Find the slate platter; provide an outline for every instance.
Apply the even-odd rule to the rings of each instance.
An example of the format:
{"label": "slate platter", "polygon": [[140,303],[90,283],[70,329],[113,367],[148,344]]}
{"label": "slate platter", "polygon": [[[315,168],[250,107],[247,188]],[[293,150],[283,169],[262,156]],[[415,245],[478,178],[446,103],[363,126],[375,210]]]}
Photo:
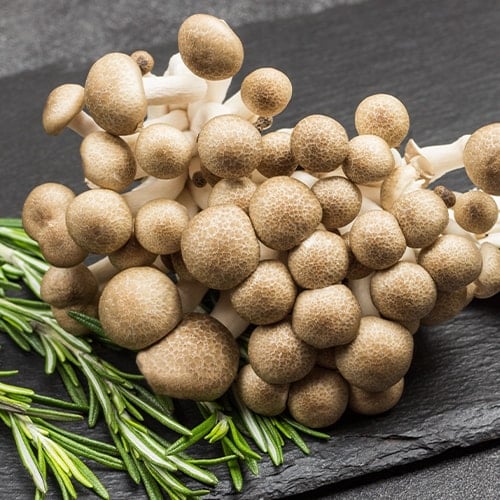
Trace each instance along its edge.
{"label": "slate platter", "polygon": [[[410,134],[421,146],[449,142],[481,126],[500,119],[500,69],[498,65],[500,9],[497,1],[462,2],[447,0],[441,2],[396,0],[337,7],[319,14],[240,27],[238,31],[247,51],[242,75],[235,78],[233,91],[247,72],[259,66],[275,66],[288,73],[294,85],[294,97],[288,109],[276,121],[274,128],[293,125],[306,114],[323,113],[337,118],[353,136],[353,112],[359,100],[374,92],[386,92],[399,96],[407,105],[412,121]],[[398,406],[383,416],[368,418],[346,414],[331,431],[333,437],[327,444],[308,439],[312,454],[308,458],[292,447],[286,447],[286,465],[278,469],[264,459],[259,478],[247,477],[243,498],[277,498],[319,490],[324,494],[330,486],[347,479],[362,482],[370,472],[386,471],[452,450],[500,440],[500,350],[499,297],[474,302],[452,322],[438,327],[421,329],[415,336],[415,358],[407,377],[405,393]],[[80,174],[79,139],[69,131],[54,139],[44,135],[39,122],[45,98],[52,88],[64,82],[83,82],[88,67],[73,71],[59,65],[0,79],[0,94],[3,98],[0,144],[0,216],[19,216],[25,195],[37,184],[48,181],[62,182],[79,192],[84,189]],[[0,369],[21,369],[15,381],[51,394],[65,395],[57,378],[42,376],[43,362],[34,355],[19,352],[6,337],[1,337]],[[0,462],[1,476],[10,478],[2,486],[2,498],[32,498],[32,484],[17,460],[10,438],[4,429],[0,435],[0,450],[6,458]],[[94,468],[115,499],[146,496],[122,474]],[[170,55],[176,51],[175,40],[169,39],[162,46],[144,47],[153,53],[159,67],[165,66]],[[221,482],[209,498],[222,498],[234,495],[223,468],[217,470]],[[455,190],[467,187],[466,179],[456,174],[447,181]],[[131,355],[115,361],[130,369],[135,369]],[[189,407],[181,404],[180,417],[192,418]],[[99,426],[91,435],[105,438],[106,432]],[[138,47],[116,47],[127,52]],[[84,490],[80,497],[91,497]]]}

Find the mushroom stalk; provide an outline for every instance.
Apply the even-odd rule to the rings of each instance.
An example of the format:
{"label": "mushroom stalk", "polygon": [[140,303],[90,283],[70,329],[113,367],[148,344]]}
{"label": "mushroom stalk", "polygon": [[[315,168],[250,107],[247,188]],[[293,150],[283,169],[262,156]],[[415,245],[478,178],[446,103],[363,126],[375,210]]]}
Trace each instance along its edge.
{"label": "mushroom stalk", "polygon": [[98,283],[101,290],[108,281],[120,271],[110,262],[109,257],[106,256],[88,266],[88,268],[92,273],[96,279]]}
{"label": "mushroom stalk", "polygon": [[351,291],[356,298],[361,308],[361,317],[370,316],[380,316],[379,312],[373,303],[371,296],[370,289],[370,284],[373,274],[373,273],[363,278],[355,280],[349,280],[348,286]]}
{"label": "mushroom stalk", "polygon": [[93,118],[84,111],[80,111],[68,124],[67,127],[82,137],[85,137],[90,134],[94,132],[103,131],[101,127],[97,125]]}
{"label": "mushroom stalk", "polygon": [[214,318],[221,322],[232,334],[234,338],[239,337],[246,329],[250,323],[237,314],[232,305],[230,299],[230,291],[221,291],[219,299],[210,314]]}
{"label": "mushroom stalk", "polygon": [[179,280],[176,284],[182,304],[182,310],[184,314],[195,311],[199,306],[204,296],[208,290],[208,288],[200,283],[195,281]]}
{"label": "mushroom stalk", "polygon": [[257,120],[258,116],[251,112],[245,105],[241,97],[241,91],[239,91],[225,101],[224,104],[230,114],[235,114],[251,122],[255,122]]}
{"label": "mushroom stalk", "polygon": [[190,75],[173,75],[161,76],[149,75],[142,78],[146,99],[149,105],[168,104],[185,105],[203,98],[207,91],[207,84],[203,79],[197,78]]}

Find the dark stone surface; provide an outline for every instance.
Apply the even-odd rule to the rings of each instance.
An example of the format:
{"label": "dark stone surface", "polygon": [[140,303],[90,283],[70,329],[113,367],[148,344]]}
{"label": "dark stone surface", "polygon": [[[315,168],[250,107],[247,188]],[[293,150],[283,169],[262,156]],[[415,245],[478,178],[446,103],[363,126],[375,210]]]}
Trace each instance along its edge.
{"label": "dark stone surface", "polygon": [[[398,0],[340,6],[314,15],[243,25],[237,30],[246,45],[245,67],[234,83],[235,90],[245,73],[259,66],[275,66],[287,72],[294,84],[294,96],[288,110],[278,117],[274,127],[291,126],[306,114],[323,113],[335,117],[353,134],[353,112],[359,100],[374,92],[394,93],[406,103],[412,118],[411,137],[423,145],[448,142],[489,122],[499,121],[500,69],[498,65],[500,8],[497,1],[462,2],[457,0],[409,2]],[[498,490],[498,475],[494,475],[500,436],[500,353],[499,297],[474,302],[450,324],[421,330],[416,336],[415,358],[407,378],[405,393],[399,405],[386,415],[366,419],[348,414],[331,430],[332,438],[328,444],[308,440],[313,453],[309,458],[288,446],[285,466],[277,469],[264,460],[259,478],[248,477],[242,498],[277,498],[295,494],[329,496],[332,490],[351,497],[451,498],[461,491],[468,492],[463,498],[493,498]],[[56,138],[44,136],[39,120],[45,97],[53,87],[67,81],[84,82],[87,65],[70,70],[62,63],[0,79],[0,92],[3,97],[0,148],[1,189],[0,208],[1,216],[19,216],[25,195],[39,182],[60,181],[79,191],[83,190],[78,150],[80,139],[68,131]],[[19,353],[7,339],[1,336],[0,369],[20,368],[19,382],[53,394],[64,394],[56,377],[42,377],[43,362],[33,354]],[[5,430],[0,431],[0,449],[5,458],[0,463],[1,475],[9,479],[2,486],[2,498],[31,498],[33,490]],[[109,488],[113,499],[145,498],[144,493],[120,473],[111,473],[97,466],[96,471]],[[157,46],[147,46],[162,66],[176,49],[173,38]],[[217,470],[222,481],[210,497],[219,498],[231,495],[231,489],[223,468]],[[493,443],[473,457],[454,460],[451,455],[482,443]],[[452,481],[462,482],[464,488],[433,490],[444,470]],[[417,462],[446,452],[447,461],[429,463],[429,469],[411,469]],[[472,462],[481,481],[480,489],[464,474]],[[455,174],[450,185],[457,189],[464,185],[464,178]],[[125,366],[134,366],[130,357],[120,361]],[[102,426],[91,434],[104,437]],[[413,484],[414,490],[403,489]],[[484,459],[489,467],[480,465]]]}

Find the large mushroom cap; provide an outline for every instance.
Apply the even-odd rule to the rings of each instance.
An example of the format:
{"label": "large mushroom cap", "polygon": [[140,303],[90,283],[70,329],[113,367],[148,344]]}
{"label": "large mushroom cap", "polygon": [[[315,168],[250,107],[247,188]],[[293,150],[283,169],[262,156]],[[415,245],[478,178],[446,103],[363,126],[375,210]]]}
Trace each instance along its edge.
{"label": "large mushroom cap", "polygon": [[156,393],[182,399],[190,399],[200,401],[210,401],[216,399],[224,394],[236,378],[239,358],[239,350],[236,342],[227,328],[218,321],[207,314],[190,313],[186,315],[180,324],[159,342],[137,355],[137,363],[147,382]]}
{"label": "large mushroom cap", "polygon": [[44,108],[42,116],[42,122],[45,132],[50,135],[58,135],[84,107],[84,89],[81,85],[75,84],[64,84],[52,90],[47,99]]}

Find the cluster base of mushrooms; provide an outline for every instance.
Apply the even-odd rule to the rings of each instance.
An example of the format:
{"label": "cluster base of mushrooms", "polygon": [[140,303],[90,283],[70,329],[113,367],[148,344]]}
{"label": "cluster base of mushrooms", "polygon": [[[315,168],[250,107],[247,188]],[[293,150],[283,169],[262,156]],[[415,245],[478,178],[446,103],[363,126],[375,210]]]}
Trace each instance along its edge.
{"label": "cluster base of mushrooms", "polygon": [[[334,424],[347,409],[369,416],[387,411],[399,401],[413,354],[413,335],[421,325],[433,325],[452,319],[474,298],[488,298],[500,291],[500,123],[491,123],[447,145],[420,147],[411,139],[401,153],[398,149],[409,132],[410,117],[402,101],[384,93],[367,96],[354,111],[357,136],[350,138],[340,122],[322,114],[307,115],[291,128],[269,131],[273,118],[287,107],[293,90],[289,77],[276,68],[262,67],[245,76],[238,93],[226,96],[232,78],[242,67],[244,50],[240,39],[223,20],[201,13],[184,20],[178,32],[178,50],[163,73],[154,74],[154,60],[147,51],[106,54],[93,64],[83,85],[71,83],[59,86],[49,94],[42,116],[46,133],[56,135],[67,126],[81,136],[82,173],[89,189],[78,195],[56,181],[39,185],[27,196],[22,215],[25,231],[38,242],[51,268],[43,279],[41,294],[63,327],[76,335],[86,334],[85,328],[66,314],[73,309],[98,318],[112,342],[137,352],[137,365],[154,392],[176,398],[209,401],[220,398],[233,384],[242,400],[254,412],[271,417],[287,410],[298,422],[316,429]],[[463,169],[476,187],[467,193],[454,193],[442,185],[428,187],[453,169]],[[219,300],[211,312],[200,310],[201,300],[212,290],[218,291]],[[237,336],[248,333],[248,356],[241,359]],[[97,263],[87,266],[89,254],[103,256]]]}

